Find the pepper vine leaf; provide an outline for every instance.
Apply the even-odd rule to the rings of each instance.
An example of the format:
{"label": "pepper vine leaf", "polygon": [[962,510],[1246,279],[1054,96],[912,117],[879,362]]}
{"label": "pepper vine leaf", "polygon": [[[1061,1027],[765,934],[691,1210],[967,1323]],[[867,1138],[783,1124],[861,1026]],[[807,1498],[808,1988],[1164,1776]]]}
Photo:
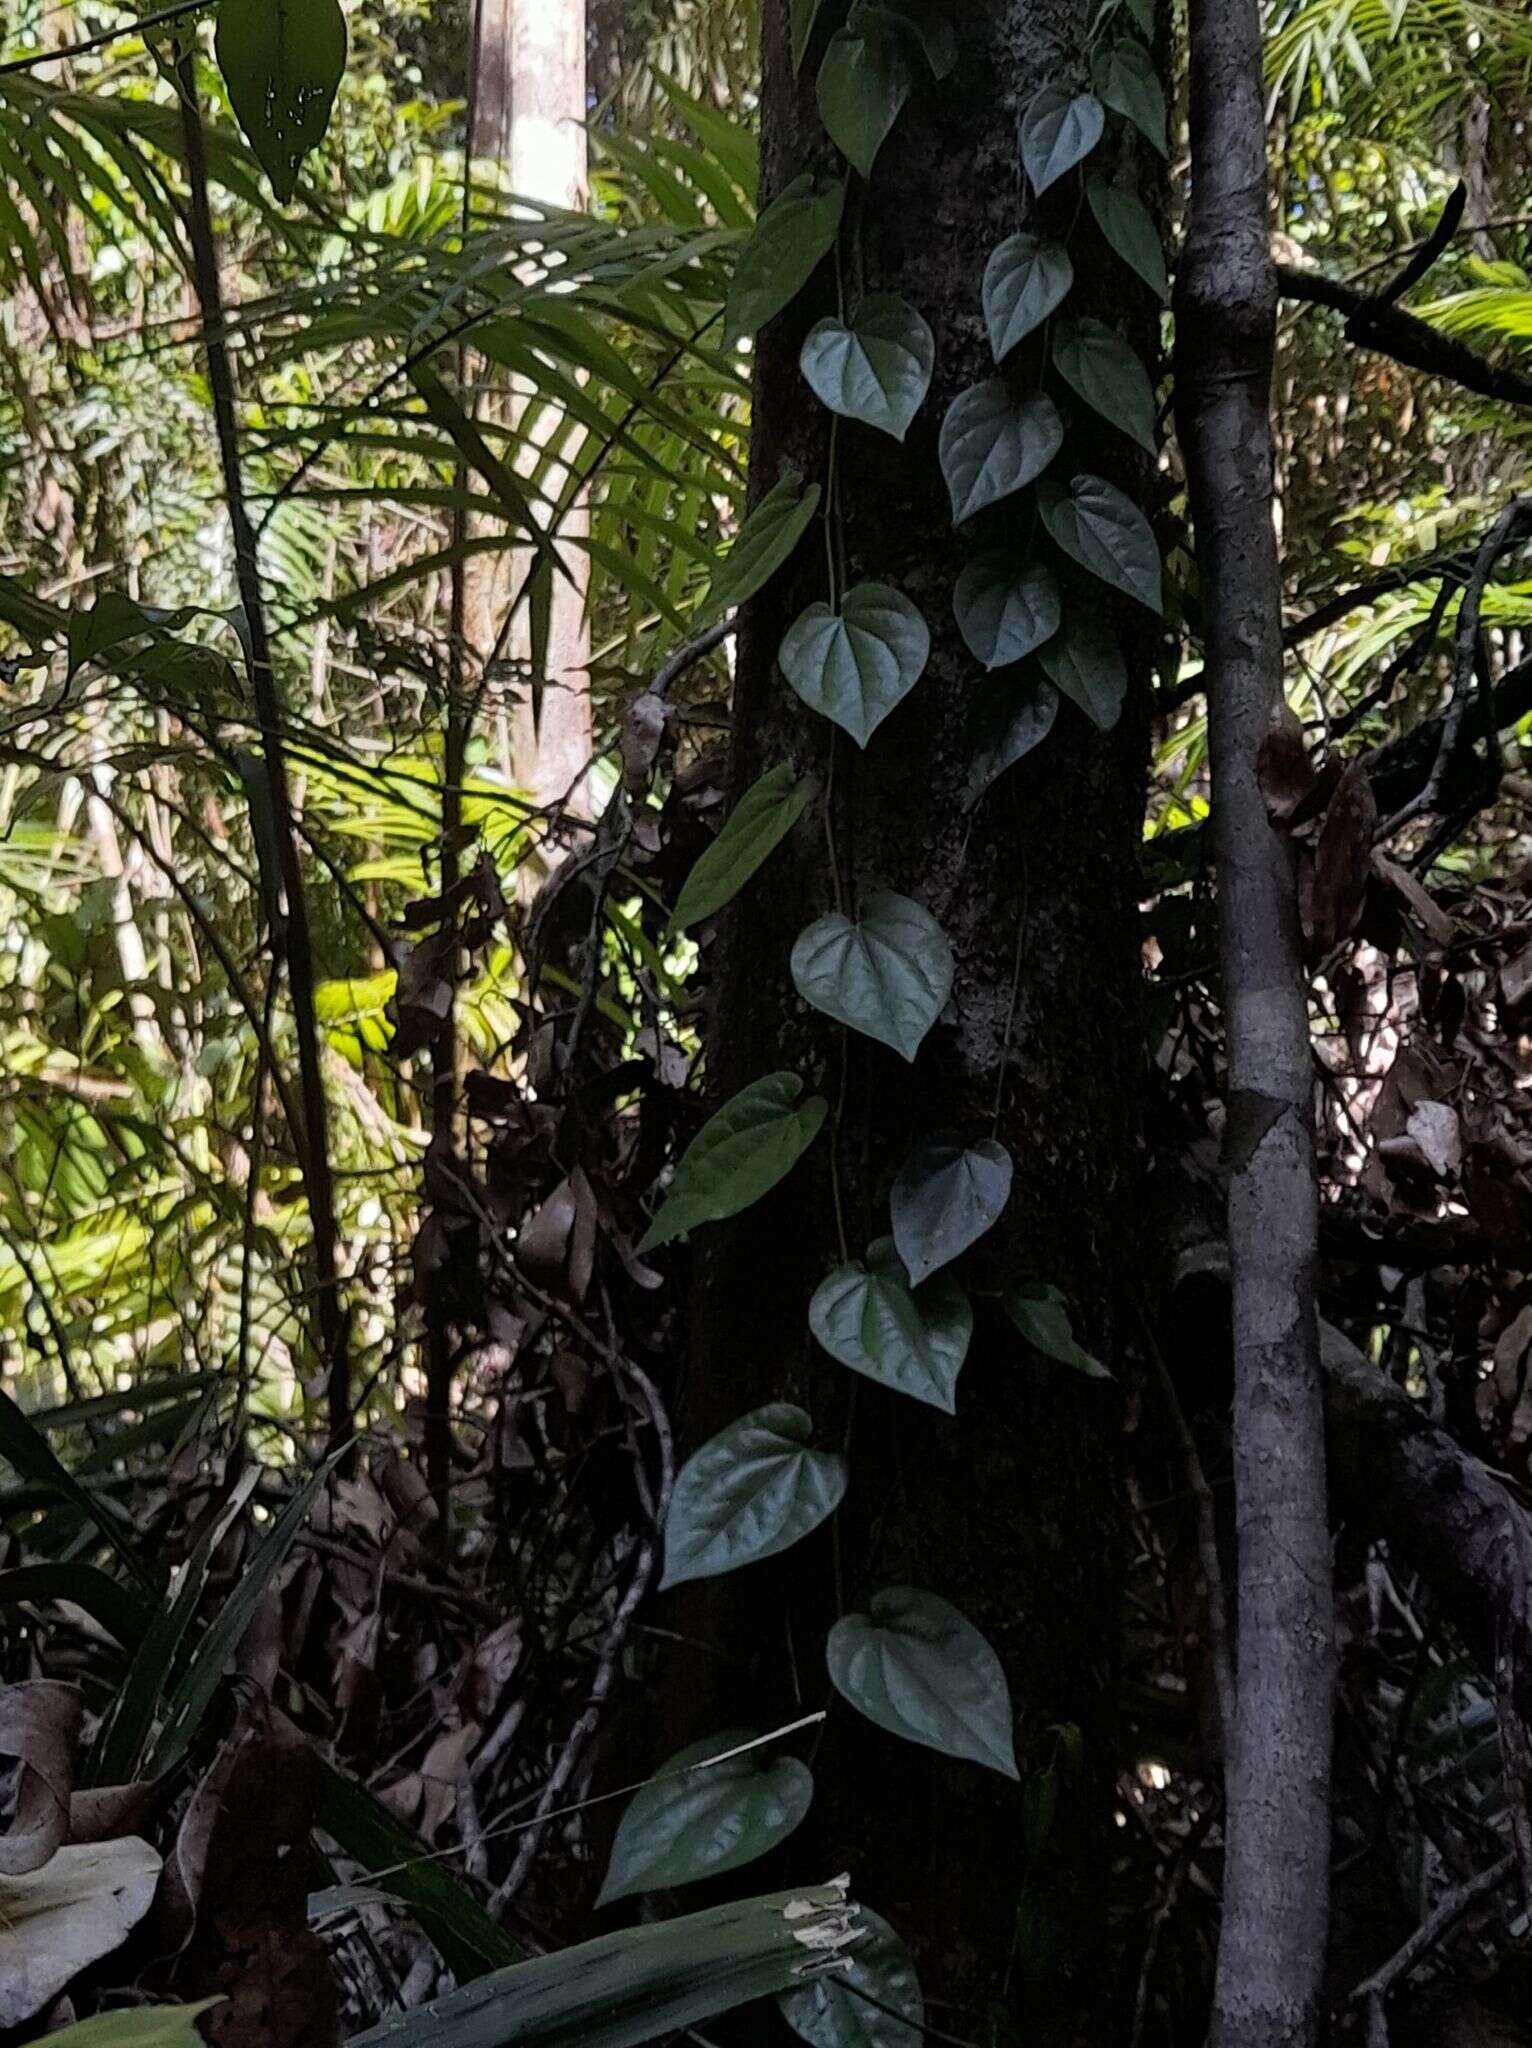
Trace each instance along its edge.
{"label": "pepper vine leaf", "polygon": [[1020,685],[1009,675],[985,680],[972,691],[965,720],[965,739],[970,757],[963,801],[964,810],[972,810],[999,777],[1047,738],[1057,717],[1059,697],[1053,686],[1039,676],[1027,675]]}
{"label": "pepper vine leaf", "polygon": [[875,1593],[866,1612],[847,1615],[829,1633],[827,1661],[832,1682],[849,1703],[883,1729],[954,1758],[974,1761],[1013,1779],[1019,1779],[1014,1753],[1012,1704],[1004,1672],[990,1642],[955,1607],[935,1594],[898,1586]]}
{"label": "pepper vine leaf", "polygon": [[817,78],[817,101],[821,118],[832,141],[863,178],[870,177],[877,156],[915,85],[916,77],[903,36],[873,19],[848,24],[831,39]]}
{"label": "pepper vine leaf", "polygon": [[801,70],[824,0],[790,0],[789,16],[792,60],[795,72]]}
{"label": "pepper vine leaf", "polygon": [[892,1185],[890,1207],[895,1245],[913,1286],[918,1287],[988,1233],[1002,1213],[1011,1192],[1013,1169],[1010,1153],[994,1139],[966,1147],[956,1140],[937,1136],[918,1141]]}
{"label": "pepper vine leaf", "polygon": [[803,343],[799,366],[812,391],[830,411],[872,426],[902,442],[928,391],[934,367],[935,345],[930,327],[915,308],[897,295],[879,294],[865,299],[848,321],[829,317],[815,324]]}
{"label": "pepper vine leaf", "polygon": [[1157,454],[1154,391],[1149,374],[1130,344],[1117,331],[1098,319],[1084,317],[1060,322],[1053,336],[1052,358],[1061,376],[1093,410],[1124,431],[1151,456]]}
{"label": "pepper vine leaf", "polygon": [[1105,111],[1100,101],[1091,93],[1074,94],[1057,85],[1045,85],[1032,97],[1021,118],[1021,152],[1024,166],[1038,197],[1090,155],[1100,141],[1105,127]]}
{"label": "pepper vine leaf", "polygon": [[348,55],[348,31],[340,0],[225,0],[218,13],[214,51],[229,94],[231,108],[282,204],[294,198],[303,161],[323,141]]}
{"label": "pepper vine leaf", "polygon": [[1065,246],[1030,232],[1020,232],[1000,243],[987,263],[982,286],[982,302],[992,354],[998,365],[1022,339],[1039,327],[1065,299],[1073,286],[1074,270]]}
{"label": "pepper vine leaf", "polygon": [[707,595],[699,610],[699,619],[713,618],[743,603],[759,591],[788,559],[806,532],[820,501],[821,487],[817,482],[804,489],[801,476],[790,468],[750,513],[729,550],[715,569]]}
{"label": "pepper vine leaf", "polygon": [[596,1903],[603,1906],[631,1894],[695,1882],[739,1868],[776,1848],[803,1822],[812,1799],[813,1779],[807,1766],[791,1756],[764,1762],[760,1749],[708,1764],[754,1739],[755,1730],[732,1729],[680,1750],[632,1799],[619,1823],[606,1876]]}
{"label": "pepper vine leaf", "polygon": [[1128,192],[1097,174],[1088,179],[1087,194],[1092,211],[1109,245],[1163,303],[1169,300],[1170,292],[1161,238],[1151,216],[1136,193]]}
{"label": "pepper vine leaf", "polygon": [[914,1291],[891,1238],[882,1238],[869,1247],[866,1264],[850,1263],[830,1274],[813,1295],[808,1315],[812,1334],[827,1353],[839,1363],[894,1390],[950,1414],[955,1410],[955,1388],[972,1338],[973,1312],[965,1292],[950,1275],[943,1275]]}
{"label": "pepper vine leaf", "polygon": [[796,298],[833,247],[839,230],[845,195],[843,183],[826,186],[806,172],[792,181],[762,212],[738,259],[727,299],[725,326],[728,340],[754,335]]}
{"label": "pepper vine leaf", "polygon": [[864,749],[876,729],[918,682],[930,657],[930,631],[919,609],[904,595],[886,584],[862,583],[847,592],[838,613],[821,601],[809,606],[787,631],[777,658],[787,682],[805,703],[844,730]]}
{"label": "pepper vine leaf", "polygon": [[848,1954],[844,1968],[815,1976],[795,1990],[778,1996],[778,2007],[791,2029],[812,2048],[920,2048],[924,2037],[924,2002],[913,1958],[894,1930],[880,1916],[863,1906],[859,1922],[866,1935]]}
{"label": "pepper vine leaf", "polygon": [[1039,393],[1017,398],[1000,378],[991,378],[969,389],[955,399],[944,418],[939,439],[939,457],[951,499],[955,525],[1024,488],[1044,472],[1063,444],[1063,426],[1052,400]]}
{"label": "pepper vine leaf", "polygon": [[785,1178],[819,1132],[828,1109],[824,1097],[814,1096],[800,1102],[803,1086],[800,1076],[784,1070],[746,1086],[704,1125],[677,1165],[667,1197],[637,1247],[642,1254],[701,1224],[725,1219],[752,1205]]}
{"label": "pepper vine leaf", "polygon": [[1065,1297],[1057,1287],[1012,1281],[1003,1292],[1005,1312],[1026,1340],[1044,1355],[1090,1378],[1112,1379],[1110,1371],[1077,1343]]}
{"label": "pepper vine leaf", "polygon": [[1168,155],[1165,94],[1148,48],[1130,37],[1096,53],[1092,65],[1092,81],[1097,95],[1104,105],[1132,123],[1162,157]]}
{"label": "pepper vine leaf", "polygon": [[1157,613],[1162,611],[1162,580],[1159,550],[1147,518],[1124,493],[1100,477],[1080,473],[1067,488],[1051,481],[1040,487],[1039,504],[1045,528],[1062,550],[1094,575]]}
{"label": "pepper vine leaf", "polygon": [[879,23],[903,33],[917,44],[935,79],[939,81],[949,76],[957,62],[958,50],[956,31],[950,16],[931,0],[856,0],[848,24],[854,29],[864,23]]}
{"label": "pepper vine leaf", "polygon": [[834,1452],[811,1449],[812,1421],[798,1406],[777,1402],[745,1414],[699,1448],[677,1476],[665,1528],[665,1566],[661,1589],[689,1580],[714,1577],[785,1550],[823,1523],[838,1507],[847,1486],[846,1460]]}
{"label": "pepper vine leaf", "polygon": [[746,792],[710,847],[697,860],[681,889],[671,921],[673,931],[682,932],[716,914],[739,894],[786,836],[806,808],[811,791],[808,782],[797,780],[790,765],[783,763],[767,771]]}
{"label": "pepper vine leaf", "polygon": [[1092,614],[1075,608],[1068,613],[1062,633],[1041,652],[1041,665],[1056,688],[1083,710],[1100,731],[1109,731],[1117,723],[1126,697],[1127,671],[1121,648],[1112,627]]}
{"label": "pepper vine leaf", "polygon": [[960,573],[954,595],[954,614],[969,651],[989,672],[1015,663],[1048,641],[1058,630],[1062,613],[1058,582],[1045,564],[1030,562],[1016,565],[1008,555],[994,550],[974,558]]}
{"label": "pepper vine leaf", "polygon": [[811,924],[794,943],[790,964],[793,983],[805,1001],[842,1024],[887,1045],[911,1062],[944,1008],[951,992],[954,970],[952,951],[937,920],[919,903],[890,891],[869,896],[857,921],[837,911]]}

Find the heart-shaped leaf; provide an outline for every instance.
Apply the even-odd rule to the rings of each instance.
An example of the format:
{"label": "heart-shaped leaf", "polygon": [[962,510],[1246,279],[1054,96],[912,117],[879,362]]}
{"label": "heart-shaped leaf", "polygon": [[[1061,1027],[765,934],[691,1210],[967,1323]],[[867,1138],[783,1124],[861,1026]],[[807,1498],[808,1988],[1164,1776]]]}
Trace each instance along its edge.
{"label": "heart-shaped leaf", "polygon": [[820,186],[809,173],[795,178],[761,213],[750,237],[739,256],[727,299],[726,336],[730,340],[755,334],[793,301],[836,242],[844,201],[844,185]]}
{"label": "heart-shaped leaf", "polygon": [[1104,131],[1105,113],[1100,101],[1091,93],[1072,94],[1059,86],[1046,85],[1030,101],[1021,118],[1021,145],[1023,164],[1038,196],[1093,152]]}
{"label": "heart-shaped leaf", "polygon": [[1125,432],[1152,456],[1156,454],[1154,390],[1148,373],[1129,343],[1110,326],[1091,317],[1061,321],[1053,336],[1053,360],[1063,378],[1097,412]]}
{"label": "heart-shaped leaf", "polygon": [[843,1498],[848,1477],[844,1458],[832,1452],[811,1450],[812,1422],[802,1408],[780,1402],[752,1411],[714,1436],[689,1459],[677,1476],[665,1528],[665,1567],[662,1589],[689,1580],[716,1576],[787,1549],[827,1519]]}
{"label": "heart-shaped leaf", "polygon": [[1013,1171],[1010,1155],[996,1140],[984,1140],[969,1148],[948,1138],[934,1137],[918,1141],[895,1180],[891,1194],[891,1214],[895,1246],[915,1288],[984,1236],[998,1219],[1010,1195]]}
{"label": "heart-shaped leaf", "polygon": [[922,2048],[924,2037],[924,2003],[913,1959],[893,1929],[878,1915],[863,1906],[858,1923],[867,1936],[849,1951],[842,1968],[813,1977],[798,1989],[779,1996],[778,2007],[791,2029],[812,2048]]}
{"label": "heart-shaped leaf", "polygon": [[681,890],[672,919],[672,929],[680,932],[715,915],[739,894],[795,824],[809,801],[810,784],[796,779],[789,764],[783,763],[763,774],[742,797],[711,846],[698,858]]}
{"label": "heart-shaped leaf", "polygon": [[960,573],[954,595],[954,613],[965,642],[975,658],[991,671],[1020,660],[1058,632],[1062,605],[1056,580],[1044,564],[1028,563],[1017,566],[1004,553],[992,552],[977,556]]}
{"label": "heart-shaped leaf", "polygon": [[1004,1291],[1003,1300],[1008,1316],[1027,1341],[1044,1355],[1091,1378],[1112,1379],[1112,1373],[1076,1342],[1066,1301],[1057,1287],[1011,1282]]}
{"label": "heart-shaped leaf", "polygon": [[865,582],[846,592],[839,614],[822,602],[807,607],[786,634],[777,658],[784,676],[803,701],[846,731],[864,749],[873,733],[919,680],[929,658],[930,633],[922,614],[910,600],[889,586]]}
{"label": "heart-shaped leaf", "polygon": [[950,996],[954,970],[952,951],[936,919],[919,903],[890,891],[870,895],[857,922],[838,912],[816,921],[799,936],[790,959],[794,985],[805,1001],[845,1025],[894,1048],[911,1062]]}
{"label": "heart-shaped leaf", "polygon": [[958,53],[957,35],[952,21],[935,0],[855,0],[848,24],[854,31],[865,24],[878,24],[904,34],[917,44],[935,79],[940,80],[948,76],[956,64]]}
{"label": "heart-shaped leaf", "polygon": [[971,691],[965,721],[965,736],[969,752],[969,770],[965,785],[964,810],[971,810],[1004,771],[1024,757],[1046,738],[1056,719],[1059,701],[1057,691],[1045,679],[1028,675],[1022,683],[1008,676],[984,681]]}
{"label": "heart-shaped leaf", "polygon": [[827,317],[812,328],[803,345],[799,366],[812,391],[830,411],[864,422],[902,441],[929,388],[935,357],[934,336],[915,307],[896,295],[884,294],[866,298],[848,323]]}
{"label": "heart-shaped leaf", "polygon": [[850,1703],[881,1728],[952,1757],[972,1760],[1016,1780],[1011,1699],[1003,1670],[989,1641],[950,1603],[929,1592],[899,1586],[874,1594],[867,1614],[848,1614],[830,1632],[826,1656],[832,1682]]}
{"label": "heart-shaped leaf", "polygon": [[833,143],[864,178],[870,177],[875,160],[916,82],[905,39],[869,20],[857,28],[843,27],[831,40],[817,78],[817,101],[821,119]]}
{"label": "heart-shaped leaf", "polygon": [[767,1762],[759,1749],[709,1765],[709,1761],[754,1740],[754,1731],[735,1728],[679,1751],[634,1797],[619,1822],[607,1873],[596,1904],[603,1905],[634,1893],[681,1885],[734,1870],[779,1846],[804,1819],[812,1798],[813,1777],[802,1761],[786,1756]]}
{"label": "heart-shaped leaf", "polygon": [[218,13],[214,49],[235,116],[283,204],[293,198],[304,159],[323,140],[346,64],[348,45],[346,19],[338,0],[225,0]]}
{"label": "heart-shaped leaf", "polygon": [[1063,427],[1052,401],[1039,393],[1017,398],[1000,378],[986,380],[957,396],[945,416],[939,436],[939,457],[951,498],[955,525],[1025,487],[1045,470],[1062,445]]}
{"label": "heart-shaped leaf", "polygon": [[856,1262],[835,1270],[817,1289],[809,1308],[810,1331],[836,1361],[890,1388],[950,1414],[955,1410],[955,1387],[972,1337],[973,1313],[966,1294],[949,1275],[914,1292],[891,1239],[879,1239],[868,1250],[866,1267]]}
{"label": "heart-shaped leaf", "polygon": [[1162,156],[1168,155],[1165,94],[1150,53],[1142,44],[1130,38],[1096,52],[1092,65],[1092,81],[1097,95],[1106,106],[1130,121]]}
{"label": "heart-shaped leaf", "polygon": [[1169,285],[1161,239],[1152,219],[1138,196],[1113,185],[1097,174],[1090,178],[1087,189],[1091,209],[1107,241],[1120,258],[1144,281],[1162,302],[1169,300]]}
{"label": "heart-shaped leaf", "polygon": [[1152,41],[1154,33],[1154,0],[1124,0],[1124,3],[1145,37]]}
{"label": "heart-shaped leaf", "polygon": [[824,0],[790,0],[789,13],[792,59],[795,72],[801,69]]}
{"label": "heart-shaped leaf", "polygon": [[1045,527],[1057,544],[1086,570],[1158,613],[1162,610],[1161,566],[1158,548],[1147,518],[1122,492],[1099,477],[1083,474],[1074,477],[1068,489],[1052,483],[1040,488],[1039,504]]}
{"label": "heart-shaped leaf", "polygon": [[1039,327],[1066,298],[1073,285],[1073,265],[1063,245],[1026,231],[1009,237],[995,249],[986,267],[982,289],[983,308],[992,352],[997,365],[1027,335]]}
{"label": "heart-shaped leaf", "polygon": [[741,604],[758,592],[787,560],[805,533],[819,504],[821,488],[817,482],[804,491],[800,474],[790,468],[750,513],[727,554],[718,565],[698,617],[715,617]]}
{"label": "heart-shaped leaf", "polygon": [[1071,609],[1062,633],[1042,651],[1040,662],[1056,688],[1078,706],[1102,732],[1110,730],[1118,721],[1126,695],[1127,671],[1120,645],[1110,626],[1092,614]]}
{"label": "heart-shaped leaf", "polygon": [[706,1123],[677,1164],[669,1193],[636,1249],[642,1254],[703,1223],[725,1219],[752,1205],[785,1177],[817,1135],[828,1109],[825,1100],[817,1095],[799,1103],[803,1082],[796,1074],[778,1071],[744,1088]]}

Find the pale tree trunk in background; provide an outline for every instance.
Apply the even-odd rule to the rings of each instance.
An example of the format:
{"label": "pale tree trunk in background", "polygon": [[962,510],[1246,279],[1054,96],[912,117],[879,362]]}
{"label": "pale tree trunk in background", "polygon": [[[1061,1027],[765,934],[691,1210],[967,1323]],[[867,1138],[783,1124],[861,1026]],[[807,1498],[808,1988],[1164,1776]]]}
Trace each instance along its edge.
{"label": "pale tree trunk in background", "polygon": [[[473,153],[479,161],[499,163],[514,194],[574,210],[584,206],[587,186],[586,97],[586,13],[584,0],[476,0]],[[503,652],[516,667],[518,699],[504,726],[506,765],[539,806],[561,800],[584,770],[593,751],[589,686],[590,636],[586,615],[587,559],[580,545],[589,527],[583,503],[560,524],[561,554],[571,578],[555,577],[540,721],[534,724],[530,689],[520,681],[531,653],[526,607],[514,622]],[[503,558],[475,557],[468,564],[466,637],[480,661],[494,648],[504,626],[505,610],[529,567],[524,550]],[[584,815],[591,806],[582,782],[570,807]]]}

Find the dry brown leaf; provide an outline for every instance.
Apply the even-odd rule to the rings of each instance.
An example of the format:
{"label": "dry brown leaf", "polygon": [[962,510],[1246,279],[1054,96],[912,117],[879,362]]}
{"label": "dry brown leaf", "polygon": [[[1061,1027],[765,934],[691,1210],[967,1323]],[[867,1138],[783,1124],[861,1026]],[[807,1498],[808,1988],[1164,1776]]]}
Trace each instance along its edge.
{"label": "dry brown leaf", "polygon": [[14,2027],[42,2010],[83,1971],[114,1951],[149,1910],[161,1872],[161,1859],[148,1843],[134,1836],[108,1842],[62,1846],[40,1870],[0,1877],[0,2028]]}
{"label": "dry brown leaf", "polygon": [[1346,770],[1328,806],[1316,848],[1310,911],[1311,934],[1316,952],[1323,955],[1351,933],[1360,919],[1371,865],[1372,842],[1377,823],[1376,805],[1365,766],[1359,761]]}
{"label": "dry brown leaf", "polygon": [[0,1837],[0,1875],[20,1875],[41,1869],[68,1839],[75,1759],[82,1711],[80,1695],[74,1687],[47,1679],[15,1684],[0,1690],[0,1755],[20,1759],[15,1821],[9,1831]]}

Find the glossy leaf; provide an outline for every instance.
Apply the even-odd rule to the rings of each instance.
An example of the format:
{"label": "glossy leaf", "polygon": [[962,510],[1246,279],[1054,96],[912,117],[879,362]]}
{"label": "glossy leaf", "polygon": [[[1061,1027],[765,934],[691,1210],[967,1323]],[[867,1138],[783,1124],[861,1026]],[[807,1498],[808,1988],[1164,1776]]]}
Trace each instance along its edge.
{"label": "glossy leaf", "polygon": [[1083,474],[1075,476],[1068,488],[1050,483],[1041,487],[1039,501],[1044,526],[1060,548],[1088,571],[1158,614],[1162,608],[1161,565],[1157,543],[1145,515],[1118,489],[1099,477]]}
{"label": "glossy leaf", "polygon": [[1065,299],[1072,288],[1074,273],[1070,258],[1063,244],[1023,231],[1002,242],[991,255],[983,278],[982,301],[991,350],[998,365],[1023,338],[1038,328]]}
{"label": "glossy leaf", "polygon": [[826,1656],[832,1682],[850,1703],[881,1728],[952,1757],[976,1762],[1015,1780],[1019,1777],[1014,1756],[1012,1711],[1008,1685],[996,1654],[984,1636],[952,1604],[929,1592],[900,1586],[874,1594],[867,1613],[845,1616],[830,1632]]}
{"label": "glossy leaf", "polygon": [[1023,164],[1038,196],[1092,153],[1104,132],[1105,116],[1103,107],[1092,93],[1073,94],[1057,85],[1046,85],[1033,96],[1021,118],[1021,147]]}
{"label": "glossy leaf", "polygon": [[1056,634],[1061,619],[1061,601],[1056,579],[1046,566],[1036,562],[1017,564],[1004,553],[992,552],[978,556],[961,571],[954,595],[954,614],[968,649],[987,670],[997,670],[1022,659]]}
{"label": "glossy leaf", "polygon": [[690,1883],[738,1868],[777,1847],[803,1821],[812,1799],[812,1774],[800,1760],[757,1749],[702,1769],[697,1767],[752,1740],[756,1731],[735,1728],[679,1751],[631,1800],[619,1824],[597,1906],[640,1892]]}
{"label": "glossy leaf", "polygon": [[951,990],[954,968],[951,949],[936,919],[919,903],[890,891],[869,895],[856,922],[838,911],[815,922],[800,935],[791,954],[792,981],[803,999],[840,1023],[890,1046],[911,1062],[945,1006]]}
{"label": "glossy leaf", "polygon": [[1109,245],[1161,301],[1168,301],[1170,293],[1161,238],[1150,214],[1136,194],[1124,190],[1098,175],[1090,178],[1087,189],[1090,207]]}
{"label": "glossy leaf", "polygon": [[814,325],[804,342],[800,358],[801,371],[813,392],[830,411],[872,426],[902,441],[929,388],[936,350],[931,329],[912,304],[894,294],[880,294],[865,298],[849,321],[828,317]]}
{"label": "glossy leaf", "polygon": [[679,933],[713,916],[737,896],[769,858],[805,810],[811,792],[808,782],[796,779],[789,764],[783,763],[763,774],[742,797],[711,846],[698,858],[681,890],[672,919],[672,928]]}
{"label": "glossy leaf", "polygon": [[860,1924],[868,1933],[850,1952],[847,1967],[817,1976],[778,2000],[779,2009],[792,2030],[812,2048],[923,2048],[924,2003],[914,1962],[903,1942],[882,1918],[864,1906]]}
{"label": "glossy leaf", "polygon": [[837,1453],[811,1449],[812,1423],[804,1409],[780,1402],[752,1411],[722,1430],[699,1449],[677,1475],[665,1529],[665,1568],[661,1588],[718,1575],[787,1549],[827,1519],[843,1498],[847,1481],[846,1461]]}
{"label": "glossy leaf", "polygon": [[864,178],[870,177],[875,160],[915,85],[915,74],[904,38],[869,21],[859,29],[849,25],[831,38],[817,78],[817,105],[826,130],[834,144]]}
{"label": "glossy leaf", "polygon": [[1120,716],[1127,689],[1127,668],[1117,636],[1109,624],[1089,612],[1075,608],[1068,614],[1062,633],[1044,649],[1040,657],[1043,668],[1057,689],[1077,705],[1102,732],[1113,728]]}
{"label": "glossy leaf", "polygon": [[1062,377],[1092,409],[1125,432],[1152,456],[1157,454],[1154,391],[1148,372],[1128,342],[1113,328],[1092,317],[1062,321],[1053,335],[1053,361]]}
{"label": "glossy leaf", "polygon": [[846,593],[839,614],[822,602],[809,606],[785,635],[778,659],[786,680],[804,702],[847,732],[864,749],[875,730],[917,683],[927,664],[930,648],[930,630],[914,603],[886,584],[862,583]]}
{"label": "glossy leaf", "polygon": [[918,1141],[893,1183],[890,1203],[894,1242],[913,1286],[918,1287],[985,1235],[995,1224],[1009,1199],[1013,1174],[1011,1155],[995,1140],[983,1140],[968,1148],[948,1138],[934,1137]]}
{"label": "glossy leaf", "polygon": [[810,524],[820,500],[821,488],[816,482],[804,490],[798,472],[789,469],[750,513],[729,551],[716,569],[700,616],[716,616],[743,603],[761,589],[792,554]]}
{"label": "glossy leaf", "polygon": [[817,1289],[810,1303],[809,1324],[816,1341],[839,1363],[898,1392],[951,1414],[955,1407],[955,1389],[971,1340],[974,1316],[966,1294],[949,1275],[914,1291],[890,1237],[869,1246],[866,1265],[852,1263],[835,1270]]}
{"label": "glossy leaf", "polygon": [[1128,119],[1163,157],[1168,154],[1165,93],[1148,48],[1130,37],[1097,52],[1092,62],[1092,81],[1097,95],[1106,107]]}
{"label": "glossy leaf", "polygon": [[777,1072],[745,1087],[705,1124],[678,1163],[667,1198],[637,1247],[642,1254],[701,1224],[726,1219],[757,1202],[788,1174],[818,1133],[828,1108],[824,1099],[815,1095],[801,1102],[802,1079],[791,1072]]}
{"label": "glossy leaf", "polygon": [[283,204],[294,197],[303,160],[323,140],[346,63],[348,35],[340,0],[223,0],[217,15],[215,51],[235,116]]}
{"label": "glossy leaf", "polygon": [[968,389],[954,400],[943,421],[938,449],[953,508],[954,524],[961,523],[982,509],[1017,492],[1042,474],[1062,446],[1063,427],[1052,401],[1039,393],[1017,399],[1002,380],[994,377]]}
{"label": "glossy leaf", "polygon": [[1051,683],[1029,673],[1023,680],[1005,676],[983,681],[970,692],[965,720],[965,738],[969,753],[969,767],[965,785],[964,809],[971,810],[1007,769],[1026,756],[1048,736],[1057,716],[1059,697]]}
{"label": "glossy leaf", "polygon": [[1004,1291],[1004,1306],[1012,1322],[1031,1345],[1048,1357],[1090,1378],[1112,1379],[1110,1371],[1076,1342],[1066,1301],[1057,1287],[1011,1282]]}
{"label": "glossy leaf", "polygon": [[753,335],[792,302],[833,247],[839,229],[844,201],[844,185],[824,186],[805,173],[792,181],[761,213],[737,263],[727,299],[726,332],[729,339]]}

